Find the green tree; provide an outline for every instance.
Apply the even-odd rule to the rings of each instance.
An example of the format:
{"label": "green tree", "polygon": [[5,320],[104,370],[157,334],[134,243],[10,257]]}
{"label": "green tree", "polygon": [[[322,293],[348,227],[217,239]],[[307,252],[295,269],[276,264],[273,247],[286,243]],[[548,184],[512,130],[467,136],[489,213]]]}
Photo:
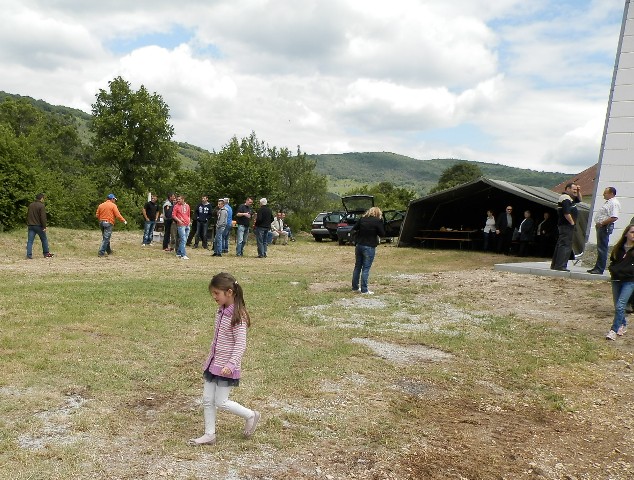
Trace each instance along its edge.
{"label": "green tree", "polygon": [[93,134],[94,160],[104,176],[102,180],[103,191],[122,187],[141,195],[149,191],[164,190],[172,181],[180,166],[177,159],[177,146],[172,140],[174,132],[173,126],[169,124],[169,108],[160,95],[149,93],[143,85],[136,91],[132,90],[129,83],[119,76],[109,82],[109,90],[100,90],[92,107],[93,120],[90,128]]}
{"label": "green tree", "polygon": [[298,148],[297,153],[293,156],[287,148],[279,150],[272,148],[269,152],[279,182],[277,206],[283,210],[302,220],[295,228],[308,226],[314,217],[314,213],[324,207],[327,188],[327,181],[326,177],[316,172],[316,162],[308,159]]}
{"label": "green tree", "polygon": [[382,182],[370,186],[366,185],[349,191],[345,195],[365,194],[374,196],[374,204],[384,210],[406,210],[409,202],[416,197],[416,193],[405,188],[396,187],[392,182]]}
{"label": "green tree", "polygon": [[5,124],[0,124],[0,188],[3,193],[0,197],[0,230],[9,230],[25,223],[26,210],[28,205],[33,199],[33,192],[36,184],[35,180],[36,172],[33,166],[34,160],[33,155],[15,135],[13,131]]}
{"label": "green tree", "polygon": [[475,180],[483,175],[479,166],[471,163],[464,162],[460,162],[444,170],[439,178],[438,184],[430,190],[430,194],[444,190]]}
{"label": "green tree", "polygon": [[[24,98],[16,100],[9,98],[0,103],[0,123],[3,127],[2,134],[2,184],[7,198],[11,198],[18,215],[14,215],[14,224],[4,223],[6,229],[24,222],[23,211],[36,193],[43,192],[47,194],[47,208],[50,225],[62,225],[68,227],[84,227],[93,223],[91,216],[96,193],[95,184],[91,176],[91,170],[85,165],[86,149],[79,137],[73,118],[64,114],[39,110]],[[16,182],[15,175],[20,176]]]}
{"label": "green tree", "polygon": [[239,141],[235,135],[219,152],[204,156],[200,159],[197,174],[198,179],[197,184],[198,195],[205,193],[217,197],[229,197],[234,204],[242,202],[247,196],[272,197],[278,191],[275,173],[272,166],[266,145],[257,139],[255,132]]}

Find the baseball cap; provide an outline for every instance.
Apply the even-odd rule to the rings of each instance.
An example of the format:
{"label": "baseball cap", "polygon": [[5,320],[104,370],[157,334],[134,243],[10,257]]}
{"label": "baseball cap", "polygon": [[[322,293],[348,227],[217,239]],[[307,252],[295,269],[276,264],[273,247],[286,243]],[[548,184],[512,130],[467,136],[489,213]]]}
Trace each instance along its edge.
{"label": "baseball cap", "polygon": [[117,200],[116,196],[112,193],[110,193],[107,197],[107,199],[113,200]]}

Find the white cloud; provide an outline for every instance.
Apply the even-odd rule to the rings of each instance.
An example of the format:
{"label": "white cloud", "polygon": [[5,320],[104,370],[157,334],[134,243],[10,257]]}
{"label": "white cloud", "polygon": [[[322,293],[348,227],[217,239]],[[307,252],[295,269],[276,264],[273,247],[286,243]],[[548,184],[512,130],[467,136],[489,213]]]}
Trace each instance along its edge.
{"label": "white cloud", "polygon": [[[548,170],[579,171],[596,162],[623,7],[622,0],[582,0],[575,2],[500,0],[396,0],[304,0],[185,1],[143,0],[124,5],[114,0],[87,2],[76,0],[0,0],[4,23],[0,35],[0,89],[88,110],[98,90],[116,75],[161,94],[170,107],[177,139],[217,150],[234,135],[244,136],[253,131],[270,144],[294,149],[298,145],[310,153],[378,150],[426,158],[449,156]],[[175,29],[192,35],[192,41],[168,48],[150,44],[119,55],[107,49],[116,42],[169,33]]]}

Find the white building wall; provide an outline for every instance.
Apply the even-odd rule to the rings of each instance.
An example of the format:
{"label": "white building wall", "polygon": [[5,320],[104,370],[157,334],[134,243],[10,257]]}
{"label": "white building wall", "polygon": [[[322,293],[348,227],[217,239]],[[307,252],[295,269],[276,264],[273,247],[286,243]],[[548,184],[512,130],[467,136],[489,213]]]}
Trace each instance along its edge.
{"label": "white building wall", "polygon": [[[624,229],[634,216],[634,8],[631,8],[630,0],[626,0],[620,38],[617,52],[614,72],[606,116],[606,120],[598,165],[598,172],[591,212],[592,218],[604,202],[602,193],[607,186],[615,186],[622,209],[614,231],[609,240],[612,246],[620,237]],[[593,221],[589,221],[586,234],[587,242],[596,245],[596,235]]]}

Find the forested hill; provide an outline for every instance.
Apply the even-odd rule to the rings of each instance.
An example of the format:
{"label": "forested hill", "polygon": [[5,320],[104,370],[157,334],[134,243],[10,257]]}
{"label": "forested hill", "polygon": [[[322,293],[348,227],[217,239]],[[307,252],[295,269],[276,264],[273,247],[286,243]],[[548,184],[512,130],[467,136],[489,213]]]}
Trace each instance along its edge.
{"label": "forested hill", "polygon": [[[343,193],[337,190],[345,190],[359,185],[374,184],[380,181],[386,181],[398,186],[407,188],[422,194],[426,193],[431,187],[436,185],[442,172],[449,167],[465,160],[453,159],[442,159],[420,160],[405,156],[387,152],[308,155],[310,159],[316,162],[316,168],[318,172],[329,177],[329,190],[334,190],[338,193]],[[571,174],[535,171],[528,169],[523,169],[496,164],[469,162],[479,167],[485,177],[533,186],[539,186],[550,188],[569,178]]]}
{"label": "forested hill", "polygon": [[[372,185],[382,181],[390,182],[396,186],[410,189],[419,194],[426,194],[432,186],[436,185],[442,172],[456,163],[465,160],[453,159],[440,159],[420,160],[405,156],[387,152],[371,152],[367,153],[321,154],[306,155],[316,162],[316,171],[328,177],[328,190],[333,193],[342,194],[351,189],[364,185]],[[517,168],[496,164],[468,161],[478,166],[486,177],[523,184],[550,188],[569,178],[570,174],[537,171]],[[84,143],[89,143],[88,125],[91,119],[90,114],[80,110],[64,106],[52,105],[44,101],[0,91],[0,104],[7,98],[26,100],[38,109],[51,113],[74,118],[80,137]],[[208,153],[205,149],[183,142],[179,142],[177,152],[182,167],[189,171],[195,168],[201,155]]]}

